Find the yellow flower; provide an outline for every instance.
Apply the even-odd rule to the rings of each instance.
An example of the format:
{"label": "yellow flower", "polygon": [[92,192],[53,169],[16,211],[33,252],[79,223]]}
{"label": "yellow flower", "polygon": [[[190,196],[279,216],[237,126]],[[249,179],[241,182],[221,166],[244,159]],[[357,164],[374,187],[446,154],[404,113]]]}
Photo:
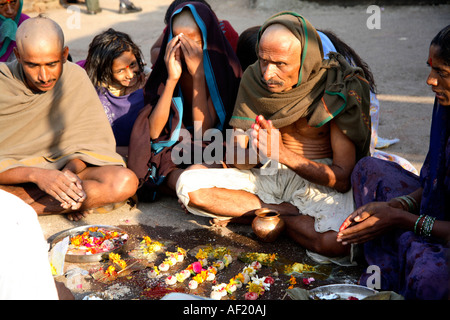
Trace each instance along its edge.
{"label": "yellow flower", "polygon": [[109,254],[109,259],[114,263],[121,267],[121,269],[125,269],[127,265],[125,261],[121,259],[120,255],[112,252],[112,253]]}
{"label": "yellow flower", "polygon": [[255,283],[251,282],[247,285],[248,291],[249,292],[253,292],[259,294],[257,295],[262,295],[264,293],[264,289],[262,285],[259,285]]}
{"label": "yellow flower", "polygon": [[200,284],[200,282],[201,284],[204,280],[200,272],[199,274],[195,275],[192,279],[196,281],[196,282]]}
{"label": "yellow flower", "polygon": [[245,278],[243,274],[241,273],[240,273],[233,278],[239,281],[242,283],[243,283]]}
{"label": "yellow flower", "polygon": [[148,247],[152,242],[152,241],[150,237],[146,236],[145,235],[141,243],[143,243],[147,245]]}
{"label": "yellow flower", "polygon": [[107,275],[113,276],[116,272],[115,271],[115,267],[113,266],[109,266],[105,272],[106,276]]}
{"label": "yellow flower", "polygon": [[204,251],[201,249],[199,249],[199,250],[195,257],[199,260],[206,259],[208,257],[208,253]]}

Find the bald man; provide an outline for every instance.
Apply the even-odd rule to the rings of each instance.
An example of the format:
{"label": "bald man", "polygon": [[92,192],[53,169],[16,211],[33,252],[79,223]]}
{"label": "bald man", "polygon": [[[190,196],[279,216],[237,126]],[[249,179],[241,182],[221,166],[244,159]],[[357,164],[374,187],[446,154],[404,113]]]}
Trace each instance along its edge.
{"label": "bald man", "polygon": [[70,220],[79,220],[95,209],[102,211],[122,203],[135,194],[138,182],[133,172],[126,168],[123,158],[115,152],[115,142],[112,131],[97,95],[84,70],[78,66],[67,61],[68,49],[64,44],[64,36],[60,26],[50,19],[41,16],[26,20],[18,29],[16,37],[17,47],[14,51],[18,61],[0,65],[0,86],[2,90],[0,97],[0,188],[14,194],[33,207],[37,214],[66,214]]}
{"label": "bald man", "polygon": [[253,161],[231,162],[239,158],[228,157],[226,165],[231,169],[188,169],[181,175],[177,183],[177,193],[180,200],[189,212],[213,218],[214,222],[220,225],[230,222],[251,223],[256,210],[264,207],[279,211],[286,224],[287,234],[306,249],[310,257],[322,262],[331,259],[337,263],[353,263],[349,258],[350,249],[336,241],[337,231],[349,212],[354,211],[350,180],[351,173],[357,159],[363,154],[367,154],[370,140],[370,129],[364,119],[369,116],[369,87],[360,70],[351,67],[337,53],[331,60],[323,60],[323,50],[319,35],[307,20],[295,13],[285,12],[274,16],[263,25],[259,34],[257,48],[258,61],[244,72],[230,125],[241,131],[249,130],[248,134],[237,136],[237,144],[244,148],[249,143],[259,156],[258,161]]}

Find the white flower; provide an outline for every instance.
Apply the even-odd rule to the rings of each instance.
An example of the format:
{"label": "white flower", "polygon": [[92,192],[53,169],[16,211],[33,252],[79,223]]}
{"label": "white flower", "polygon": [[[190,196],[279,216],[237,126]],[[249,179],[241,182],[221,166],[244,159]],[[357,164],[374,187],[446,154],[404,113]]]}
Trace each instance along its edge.
{"label": "white flower", "polygon": [[172,285],[176,284],[177,280],[175,276],[169,276],[165,279],[165,283],[168,285]]}
{"label": "white flower", "polygon": [[194,290],[198,287],[198,282],[194,280],[190,280],[188,285],[189,289]]}
{"label": "white flower", "polygon": [[215,278],[215,274],[211,272],[208,272],[206,280],[209,281],[213,281]]}
{"label": "white flower", "polygon": [[210,295],[211,298],[215,300],[221,300],[222,296],[222,294],[218,291],[212,291]]}

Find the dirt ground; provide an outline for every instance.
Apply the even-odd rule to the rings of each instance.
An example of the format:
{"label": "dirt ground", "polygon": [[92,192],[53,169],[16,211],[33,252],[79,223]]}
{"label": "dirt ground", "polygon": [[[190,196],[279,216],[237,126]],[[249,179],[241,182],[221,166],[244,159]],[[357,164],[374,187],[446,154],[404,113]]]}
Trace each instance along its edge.
{"label": "dirt ground", "polygon": [[[366,13],[368,5],[347,6],[327,5],[295,0],[210,0],[209,2],[219,18],[228,20],[239,33],[252,26],[261,24],[274,13],[287,10],[303,14],[316,28],[332,30],[353,48],[369,65],[375,77],[381,108],[378,136],[389,139],[398,138],[399,142],[383,150],[408,159],[419,171],[427,153],[431,113],[434,97],[426,82],[429,70],[426,64],[430,40],[447,24],[450,13],[450,5],[426,6],[380,6],[380,29],[369,29],[366,25],[371,13]],[[137,208],[124,207],[106,215],[92,215],[79,222],[71,222],[62,216],[43,216],[39,218],[45,237],[50,241],[58,233],[77,226],[98,224],[124,227],[137,240],[148,234],[152,238],[170,241],[186,249],[193,249],[200,245],[219,244],[255,252],[278,253],[290,261],[312,264],[301,247],[282,236],[274,244],[259,243],[249,226],[230,225],[220,229],[210,227],[207,219],[184,214],[174,199],[168,197],[154,203],[139,203]],[[163,16],[171,0],[148,1],[134,0],[135,4],[144,7],[141,13],[126,15],[117,15],[118,1],[99,0],[103,11],[97,15],[86,15],[84,5],[79,5],[80,13],[64,9],[53,9],[44,13],[58,22],[63,28],[72,57],[75,61],[86,58],[89,43],[96,34],[110,27],[129,33],[140,46],[148,64],[150,48],[164,27]],[[330,283],[356,283],[365,264],[350,268],[331,266],[325,278],[318,277],[315,286]],[[116,299],[145,299],[144,286],[150,286],[146,271],[141,270],[119,281],[120,286],[127,286],[126,281],[135,281],[132,290]],[[263,298],[277,300],[285,298],[288,276],[280,275],[272,292]],[[72,290],[78,300],[98,290],[108,290],[88,280],[82,290]],[[93,266],[67,264],[66,269],[77,267],[89,269]],[[243,267],[243,262],[237,262],[235,268]],[[223,277],[228,277],[237,270],[232,270]],[[269,267],[265,272],[272,272]]]}

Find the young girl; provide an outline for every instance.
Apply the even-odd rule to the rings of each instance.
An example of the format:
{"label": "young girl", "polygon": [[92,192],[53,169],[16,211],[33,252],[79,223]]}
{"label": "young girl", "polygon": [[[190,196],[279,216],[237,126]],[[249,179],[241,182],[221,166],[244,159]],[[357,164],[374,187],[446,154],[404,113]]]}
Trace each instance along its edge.
{"label": "young girl", "polygon": [[110,29],[96,36],[93,40],[90,45],[87,59],[84,67],[90,79],[96,88],[116,138],[117,152],[126,157],[128,153],[128,148],[131,130],[139,112],[144,106],[144,96],[142,87],[145,83],[144,63],[140,49],[131,39],[128,34]]}

